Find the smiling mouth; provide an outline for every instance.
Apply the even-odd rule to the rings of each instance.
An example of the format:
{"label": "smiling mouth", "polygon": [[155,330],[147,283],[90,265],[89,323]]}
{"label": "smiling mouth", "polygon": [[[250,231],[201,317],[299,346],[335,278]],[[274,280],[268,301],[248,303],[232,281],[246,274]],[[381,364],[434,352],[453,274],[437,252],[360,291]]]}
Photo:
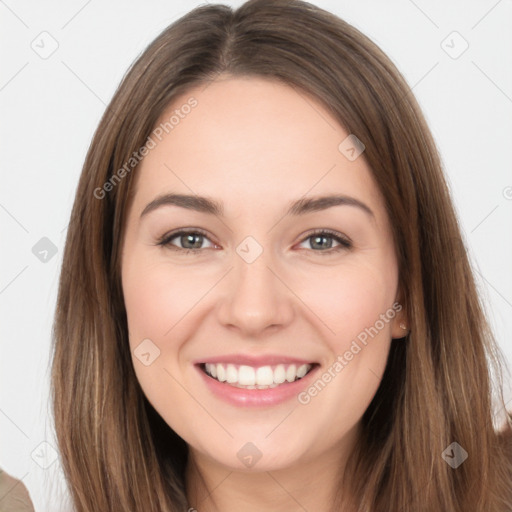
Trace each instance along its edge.
{"label": "smiling mouth", "polygon": [[201,363],[199,366],[205,374],[221,383],[227,384],[233,387],[247,389],[269,389],[278,387],[302,379],[315,367],[319,365],[317,363],[305,364],[281,364],[256,367],[246,365],[242,365],[218,363]]}

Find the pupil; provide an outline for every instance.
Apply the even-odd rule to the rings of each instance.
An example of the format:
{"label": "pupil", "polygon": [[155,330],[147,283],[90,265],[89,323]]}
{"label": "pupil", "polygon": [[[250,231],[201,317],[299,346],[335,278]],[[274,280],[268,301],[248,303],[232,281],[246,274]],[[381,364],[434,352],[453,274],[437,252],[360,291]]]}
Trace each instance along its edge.
{"label": "pupil", "polygon": [[[328,248],[332,245],[332,241],[329,237],[323,236],[315,236],[314,235],[313,240],[314,241],[312,245],[313,247],[316,245],[321,248]],[[321,241],[329,241],[326,243],[321,244]]]}
{"label": "pupil", "polygon": [[[200,248],[202,243],[202,235],[198,234],[188,234],[181,237],[181,239],[182,243],[185,248]],[[188,246],[186,243],[191,242],[192,246]],[[194,244],[194,239],[196,239],[196,241]]]}
{"label": "pupil", "polygon": [[[198,234],[188,234],[181,237],[182,244],[186,248],[200,248],[202,244],[202,235]],[[324,236],[312,236],[313,241],[312,246],[319,248],[330,248],[332,244],[332,240],[328,237]],[[191,247],[187,245],[190,241]]]}

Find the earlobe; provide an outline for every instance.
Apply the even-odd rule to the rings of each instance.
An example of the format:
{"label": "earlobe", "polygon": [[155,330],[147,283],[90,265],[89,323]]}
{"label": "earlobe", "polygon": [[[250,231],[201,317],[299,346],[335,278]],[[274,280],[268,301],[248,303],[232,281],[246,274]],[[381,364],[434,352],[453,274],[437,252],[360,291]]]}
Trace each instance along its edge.
{"label": "earlobe", "polygon": [[410,330],[408,326],[405,322],[400,322],[399,326],[402,333],[400,337],[405,337],[409,334]]}
{"label": "earlobe", "polygon": [[410,330],[408,316],[403,305],[403,295],[401,291],[397,294],[396,303],[400,305],[396,316],[393,321],[392,328],[392,339],[400,339],[405,337],[409,334]]}
{"label": "earlobe", "polygon": [[398,318],[396,318],[392,328],[392,338],[395,339],[399,339],[404,338],[409,334],[410,330],[407,322]]}

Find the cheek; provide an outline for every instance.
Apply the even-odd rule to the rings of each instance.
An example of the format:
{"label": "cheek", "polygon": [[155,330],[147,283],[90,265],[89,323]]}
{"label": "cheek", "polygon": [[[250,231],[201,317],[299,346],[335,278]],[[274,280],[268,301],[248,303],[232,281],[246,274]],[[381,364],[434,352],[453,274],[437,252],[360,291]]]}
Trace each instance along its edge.
{"label": "cheek", "polygon": [[[311,304],[314,311],[330,332],[329,338],[333,347],[338,352],[343,349],[366,328],[374,325],[379,319],[381,314],[385,314],[394,303],[397,281],[397,273],[393,262],[385,260],[377,262],[359,262],[355,261],[348,265],[333,269],[328,274],[323,270],[321,275],[311,276],[302,283],[300,294],[304,297],[304,303]],[[391,326],[388,321],[382,329],[384,335],[390,334]]]}
{"label": "cheek", "polygon": [[145,266],[139,268],[134,265],[131,270],[127,270],[123,275],[123,292],[131,340],[135,343],[142,338],[159,338],[169,327],[170,318],[166,315],[173,310],[173,304],[169,302],[171,295],[165,292],[166,284],[157,269]]}
{"label": "cheek", "polygon": [[[308,300],[316,307],[315,312],[330,329],[324,339],[328,354],[317,380],[299,396],[299,402],[304,405],[312,417],[322,418],[325,424],[337,425],[337,429],[325,430],[326,441],[333,443],[339,441],[339,433],[348,431],[360,420],[380,385],[380,379],[385,369],[391,341],[391,321],[396,313],[393,307],[396,292],[397,272],[392,260],[381,260],[374,264],[358,262],[337,270],[327,279],[316,280],[317,285],[310,288]],[[328,292],[321,284],[329,286]],[[311,428],[316,428],[312,421]]]}
{"label": "cheek", "polygon": [[[182,330],[187,324],[187,315],[205,292],[207,278],[179,268],[164,264],[141,250],[139,254],[133,253],[123,263],[122,279],[124,300],[127,315],[132,361],[136,375],[146,397],[168,424],[186,430],[187,423],[182,419],[197,414],[193,402],[180,383],[181,379],[178,364],[178,359],[181,345],[189,335]],[[149,351],[151,360],[148,364],[144,364],[137,354]],[[148,338],[160,350],[157,357],[154,347],[146,341]],[[169,407],[169,397],[172,397],[173,407]],[[144,350],[138,349],[140,345]]]}
{"label": "cheek", "polygon": [[166,265],[160,262],[152,263],[150,257],[140,257],[126,263],[123,273],[123,291],[130,335],[135,341],[140,338],[154,338],[156,343],[162,342],[178,322],[187,315],[208,289],[209,278],[197,272],[192,272],[184,268]]}

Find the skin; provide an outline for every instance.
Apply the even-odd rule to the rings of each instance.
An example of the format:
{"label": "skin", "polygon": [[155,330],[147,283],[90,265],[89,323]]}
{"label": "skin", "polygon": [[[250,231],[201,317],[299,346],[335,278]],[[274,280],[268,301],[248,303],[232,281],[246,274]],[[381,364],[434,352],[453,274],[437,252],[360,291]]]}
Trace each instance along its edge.
{"label": "skin", "polygon": [[[398,323],[407,321],[403,310],[390,320],[321,392],[304,406],[295,398],[267,408],[239,407],[223,402],[209,391],[192,363],[198,359],[232,353],[255,354],[279,353],[318,362],[325,372],[366,327],[372,326],[398,299],[398,270],[391,229],[381,196],[363,156],[350,162],[337,148],[348,134],[317,100],[280,83],[261,78],[222,76],[208,86],[196,87],[177,99],[162,116],[162,121],[193,96],[199,104],[149,152],[137,170],[135,195],[127,214],[122,256],[122,281],[134,368],[144,393],[161,416],[189,445],[190,454],[186,477],[188,502],[201,512],[329,510],[342,468],[359,432],[360,421],[380,383],[392,339],[405,335]],[[224,203],[224,217],[167,205],[140,217],[146,205],[163,192],[204,195]],[[299,216],[283,216],[291,200],[335,193],[347,195],[364,202],[373,212],[373,218],[358,207],[343,205]],[[157,246],[159,238],[178,228],[200,228],[209,234],[194,254],[178,251],[188,240],[175,236],[172,247]],[[235,248],[249,235],[263,247],[263,253],[251,264],[240,257]],[[319,248],[310,232],[317,229],[331,229],[352,240],[352,248],[344,248],[331,237]],[[161,353],[148,367],[141,363],[133,352],[144,339],[150,339]],[[243,466],[236,453],[250,440],[263,455],[251,469]]]}

